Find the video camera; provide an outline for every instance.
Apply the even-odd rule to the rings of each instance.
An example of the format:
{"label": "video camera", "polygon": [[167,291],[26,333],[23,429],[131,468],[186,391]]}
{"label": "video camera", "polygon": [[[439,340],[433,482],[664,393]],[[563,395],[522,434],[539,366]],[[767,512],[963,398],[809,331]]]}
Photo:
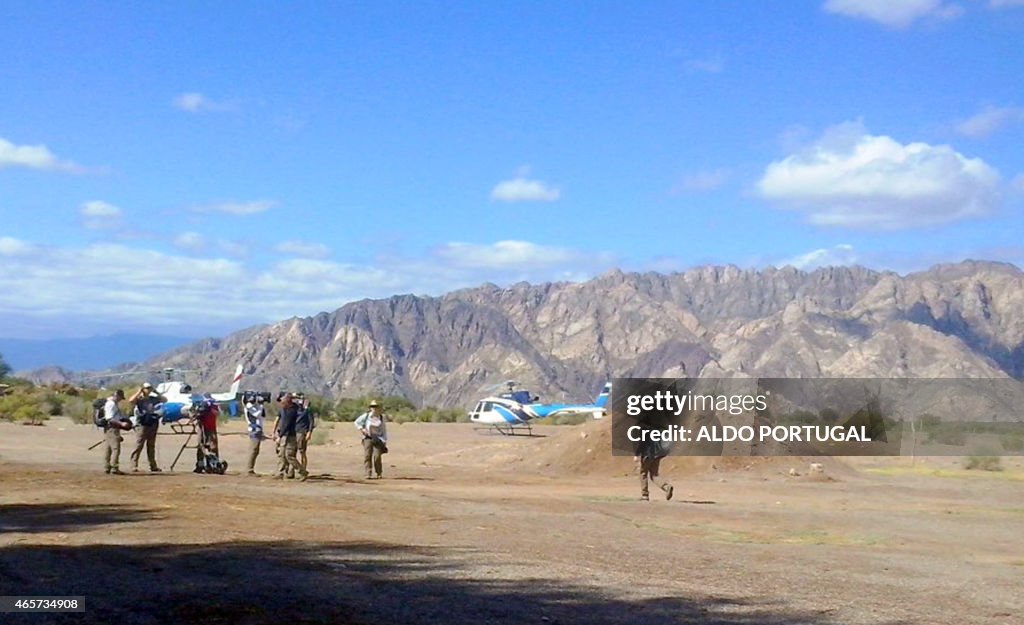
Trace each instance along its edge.
{"label": "video camera", "polygon": [[271,393],[266,391],[260,392],[252,390],[248,390],[243,393],[243,403],[266,403],[271,401]]}

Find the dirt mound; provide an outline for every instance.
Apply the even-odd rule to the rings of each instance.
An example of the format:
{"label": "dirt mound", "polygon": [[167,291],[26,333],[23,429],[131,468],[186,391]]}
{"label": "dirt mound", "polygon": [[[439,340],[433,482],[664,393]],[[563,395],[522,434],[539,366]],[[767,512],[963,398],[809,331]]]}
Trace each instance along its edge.
{"label": "dirt mound", "polygon": [[[577,426],[560,426],[556,432],[538,441],[533,454],[524,462],[533,462],[542,472],[580,475],[621,476],[634,474],[636,470],[632,456],[615,456],[612,452],[612,419],[604,419]],[[809,466],[813,463],[820,464],[822,470],[814,474],[815,481],[825,481],[824,476],[846,475],[854,471],[839,460],[829,457],[778,456],[669,456],[662,461],[661,472],[667,476],[682,476],[714,472],[731,473],[742,472],[757,475],[774,475],[809,478],[811,473]]]}

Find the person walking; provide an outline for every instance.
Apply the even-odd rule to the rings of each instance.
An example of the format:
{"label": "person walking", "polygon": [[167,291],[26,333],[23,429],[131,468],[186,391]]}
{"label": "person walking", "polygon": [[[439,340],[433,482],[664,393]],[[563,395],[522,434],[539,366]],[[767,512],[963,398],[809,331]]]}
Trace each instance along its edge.
{"label": "person walking", "polygon": [[139,472],[138,465],[144,446],[151,472],[162,472],[156,461],[156,441],[160,423],[159,406],[167,400],[162,396],[156,394],[151,383],[146,382],[128,399],[134,406],[134,415],[136,419],[136,445],[131,455],[132,471]]}
{"label": "person walking", "polygon": [[355,421],[354,425],[363,435],[365,479],[373,479],[375,473],[377,479],[382,479],[382,454],[387,453],[387,444],[386,417],[383,413],[380,404],[374,399],[369,405],[369,410],[358,417]]}
{"label": "person walking", "polygon": [[662,479],[658,479],[661,460],[667,453],[667,447],[658,441],[642,440],[637,445],[634,461],[639,463],[641,487],[641,500],[649,501],[649,481],[654,482],[665,494],[666,501],[672,499],[674,487]]}

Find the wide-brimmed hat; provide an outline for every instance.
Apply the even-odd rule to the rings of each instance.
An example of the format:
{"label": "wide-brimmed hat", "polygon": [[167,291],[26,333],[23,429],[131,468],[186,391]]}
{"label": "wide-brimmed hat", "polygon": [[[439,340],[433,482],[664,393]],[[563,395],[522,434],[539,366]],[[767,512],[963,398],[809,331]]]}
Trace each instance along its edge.
{"label": "wide-brimmed hat", "polygon": [[369,404],[369,407],[373,408],[374,407],[380,407],[380,405],[376,400],[372,400]]}

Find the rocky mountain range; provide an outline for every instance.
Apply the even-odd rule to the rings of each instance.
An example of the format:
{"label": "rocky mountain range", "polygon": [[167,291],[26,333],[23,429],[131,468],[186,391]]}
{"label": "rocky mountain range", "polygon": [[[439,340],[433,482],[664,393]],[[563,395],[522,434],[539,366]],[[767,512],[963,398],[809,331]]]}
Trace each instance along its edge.
{"label": "rocky mountain range", "polygon": [[147,365],[199,370],[189,376],[196,388],[219,390],[228,386],[236,362],[245,365],[245,387],[270,390],[299,389],[336,397],[370,393],[403,395],[420,404],[467,407],[493,386],[511,378],[549,401],[593,399],[604,380],[619,376],[676,377],[683,371],[705,377],[741,376],[812,377],[1024,377],[1024,272],[1010,264],[968,261],[903,276],[859,267],[833,267],[804,272],[792,268],[745,270],[732,266],[707,266],[675,274],[611,272],[583,283],[517,284],[503,289],[490,284],[437,297],[399,295],[384,299],[352,302],[332,312],[252,327],[219,339],[199,341],[152,359]]}

